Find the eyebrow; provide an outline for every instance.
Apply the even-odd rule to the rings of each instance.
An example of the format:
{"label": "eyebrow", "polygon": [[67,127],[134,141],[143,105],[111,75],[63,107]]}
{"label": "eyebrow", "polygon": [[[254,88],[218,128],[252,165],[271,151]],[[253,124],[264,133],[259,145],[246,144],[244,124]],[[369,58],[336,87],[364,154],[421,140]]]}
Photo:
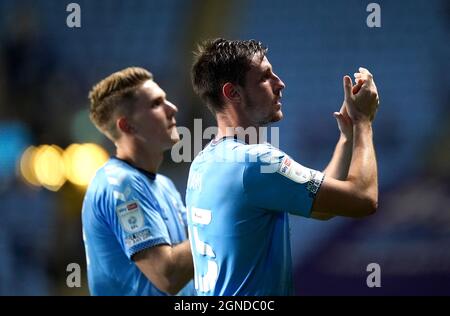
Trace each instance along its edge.
{"label": "eyebrow", "polygon": [[262,71],[262,76],[266,76],[265,75],[272,72],[272,67],[270,66],[265,67]]}
{"label": "eyebrow", "polygon": [[159,95],[151,100],[152,104],[153,104],[159,101],[165,100],[167,96],[164,92],[163,94]]}
{"label": "eyebrow", "polygon": [[270,64],[268,65],[263,68],[263,72],[272,71],[272,65]]}

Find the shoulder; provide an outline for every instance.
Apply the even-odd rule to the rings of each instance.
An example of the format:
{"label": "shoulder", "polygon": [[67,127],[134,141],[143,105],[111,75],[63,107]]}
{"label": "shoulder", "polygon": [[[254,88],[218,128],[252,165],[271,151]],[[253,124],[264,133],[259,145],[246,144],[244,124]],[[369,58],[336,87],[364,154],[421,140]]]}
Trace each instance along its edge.
{"label": "shoulder", "polygon": [[113,196],[116,199],[123,199],[134,191],[143,192],[147,189],[147,181],[146,177],[134,168],[123,162],[117,159],[111,158],[98,170],[88,189],[88,192],[95,193],[96,196],[101,197]]}
{"label": "shoulder", "polygon": [[236,139],[228,139],[214,146],[211,144],[206,147],[196,158],[193,162],[209,161],[213,159],[217,159],[217,161],[224,162],[224,161],[229,162],[245,163],[249,162],[252,163],[256,162],[265,163],[271,163],[275,159],[286,156],[286,154],[280,150],[268,143],[258,144],[247,144]]}
{"label": "shoulder", "polygon": [[178,191],[175,185],[172,180],[168,177],[164,175],[160,174],[157,174],[155,180],[161,184],[165,189],[178,193]]}
{"label": "shoulder", "polygon": [[247,157],[251,163],[254,162],[266,164],[278,163],[285,157],[287,157],[287,154],[275,147],[268,143],[263,144],[247,145],[244,149]]}
{"label": "shoulder", "polygon": [[250,145],[246,146],[246,157],[244,173],[244,179],[252,178],[256,180],[264,178],[271,179],[270,175],[277,173],[284,174],[291,163],[291,158],[286,153],[270,144],[266,143],[264,144]]}

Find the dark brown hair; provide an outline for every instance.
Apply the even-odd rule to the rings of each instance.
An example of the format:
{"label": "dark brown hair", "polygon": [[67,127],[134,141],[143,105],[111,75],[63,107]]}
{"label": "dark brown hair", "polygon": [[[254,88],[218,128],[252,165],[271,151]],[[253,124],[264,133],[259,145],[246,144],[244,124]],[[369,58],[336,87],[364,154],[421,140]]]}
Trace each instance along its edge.
{"label": "dark brown hair", "polygon": [[194,90],[208,106],[213,113],[219,112],[223,109],[222,88],[224,84],[228,82],[244,86],[245,78],[246,73],[249,71],[252,59],[257,54],[261,56],[261,60],[265,56],[267,49],[262,43],[254,40],[227,40],[219,37],[218,39],[206,41],[198,45],[198,50],[194,54],[194,61],[191,73],[192,79],[192,83]]}

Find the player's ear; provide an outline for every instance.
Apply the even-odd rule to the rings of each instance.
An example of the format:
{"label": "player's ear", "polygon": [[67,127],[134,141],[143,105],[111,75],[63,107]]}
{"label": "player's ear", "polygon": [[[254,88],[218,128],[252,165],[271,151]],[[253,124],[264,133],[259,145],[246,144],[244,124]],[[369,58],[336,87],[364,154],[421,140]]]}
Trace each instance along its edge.
{"label": "player's ear", "polygon": [[130,134],[128,133],[133,133],[135,130],[126,117],[119,117],[116,121],[116,125],[117,129],[123,133]]}
{"label": "player's ear", "polygon": [[222,88],[222,93],[226,101],[230,102],[237,103],[241,101],[241,98],[240,93],[237,87],[233,84],[229,82],[228,82],[224,84]]}

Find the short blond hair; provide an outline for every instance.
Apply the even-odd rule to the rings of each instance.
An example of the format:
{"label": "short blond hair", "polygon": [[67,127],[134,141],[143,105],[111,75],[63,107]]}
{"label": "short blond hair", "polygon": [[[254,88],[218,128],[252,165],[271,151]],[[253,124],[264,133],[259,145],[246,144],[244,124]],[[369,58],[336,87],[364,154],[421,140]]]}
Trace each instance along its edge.
{"label": "short blond hair", "polygon": [[130,67],[114,73],[99,82],[93,86],[89,94],[90,106],[90,119],[98,129],[108,137],[114,140],[118,138],[118,133],[115,122],[117,115],[123,115],[128,113],[132,110],[133,102],[137,89],[141,87],[144,82],[153,79],[153,75],[145,69],[138,67]]}

